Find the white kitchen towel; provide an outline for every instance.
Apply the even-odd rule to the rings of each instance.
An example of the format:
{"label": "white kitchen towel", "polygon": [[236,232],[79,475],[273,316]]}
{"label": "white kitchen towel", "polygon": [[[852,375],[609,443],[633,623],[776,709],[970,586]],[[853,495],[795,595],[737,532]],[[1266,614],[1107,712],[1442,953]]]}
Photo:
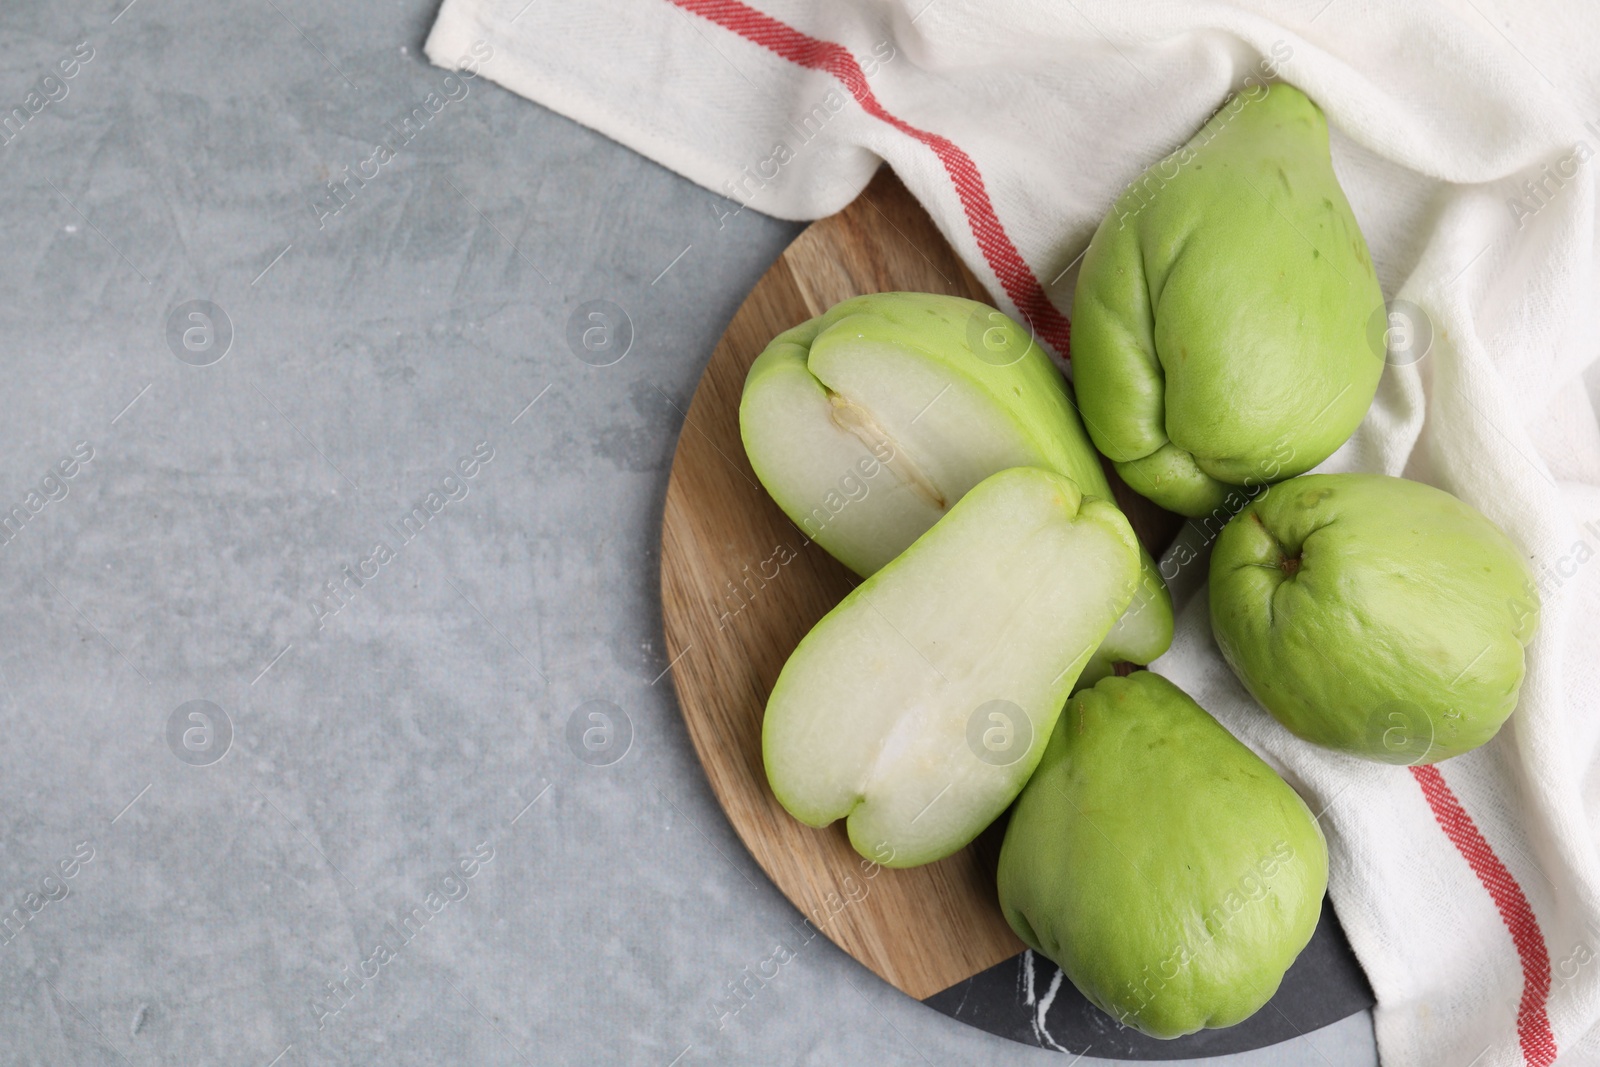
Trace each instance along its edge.
{"label": "white kitchen towel", "polygon": [[[1301,744],[1250,701],[1214,650],[1201,589],[1205,556],[1178,550],[1162,564],[1186,597],[1173,650],[1156,665],[1282,771],[1320,814],[1331,847],[1333,903],[1377,995],[1376,1027],[1383,1060],[1393,1066],[1600,1063],[1600,572],[1600,436],[1586,376],[1600,351],[1596,309],[1596,155],[1600,150],[1600,9],[1589,0],[1328,0],[1230,5],[1186,0],[878,0],[445,0],[427,47],[433,62],[476,72],[613,137],[708,188],[708,225],[737,225],[744,207],[798,220],[842,209],[886,159],[990,291],[1064,356],[1076,260],[1118,192],[1145,167],[1186,141],[1227,98],[1273,77],[1299,86],[1325,109],[1333,129],[1333,161],[1369,241],[1390,310],[1390,361],[1371,414],[1327,468],[1404,474],[1452,491],[1498,522],[1532,558],[1544,607],[1518,712],[1489,746],[1432,768],[1381,767]],[[1191,526],[1188,543],[1203,547],[1212,533]]]}

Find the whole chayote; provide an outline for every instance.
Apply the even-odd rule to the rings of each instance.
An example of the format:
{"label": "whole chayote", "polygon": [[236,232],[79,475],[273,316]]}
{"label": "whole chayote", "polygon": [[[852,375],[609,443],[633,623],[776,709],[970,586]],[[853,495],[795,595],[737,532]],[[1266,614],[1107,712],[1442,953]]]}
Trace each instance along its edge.
{"label": "whole chayote", "polygon": [[1316,928],[1327,883],[1327,847],[1312,813],[1292,788],[1176,685],[1151,672],[1137,671],[1127,677],[1109,677],[1073,696],[1055,727],[1043,759],[1014,807],[998,863],[998,894],[1006,919],[1024,942],[1056,962],[1086,998],[1116,1019],[1161,1039],[1238,1023],[1266,1004]]}
{"label": "whole chayote", "polygon": [[1385,362],[1369,340],[1368,325],[1383,302],[1364,239],[1330,164],[1327,122],[1320,110],[1297,89],[1281,83],[1236,96],[1185,146],[1150,168],[1122,194],[1091,240],[1077,283],[1072,340],[1077,397],[1088,433],[1132,488],[1169,510],[1196,517],[1222,507],[1234,486],[1257,487],[1308,471],[1333,453],[1351,434],[1370,406]]}
{"label": "whole chayote", "polygon": [[1286,727],[1308,741],[1379,761],[1402,764],[1433,763],[1489,741],[1515,707],[1524,673],[1524,650],[1538,627],[1539,601],[1526,558],[1496,525],[1451,494],[1417,482],[1375,474],[1308,475],[1273,486],[1232,519],[1219,536],[1210,564],[1210,609],[1216,644],[1247,689]]}

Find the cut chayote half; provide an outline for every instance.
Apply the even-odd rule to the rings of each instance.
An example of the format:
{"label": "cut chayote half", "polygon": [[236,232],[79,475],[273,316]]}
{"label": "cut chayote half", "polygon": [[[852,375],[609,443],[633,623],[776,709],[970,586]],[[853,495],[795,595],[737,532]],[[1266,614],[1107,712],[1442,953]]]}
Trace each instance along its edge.
{"label": "cut chayote half", "polygon": [[931,862],[962,848],[1004,811],[1026,782],[1078,676],[1132,597],[1139,575],[1139,546],[1124,515],[1109,501],[1082,496],[1074,480],[1052,471],[1020,466],[981,481],[906,550],[857,586],[805,636],[784,665],[767,701],[762,734],[763,759],[773,794],[796,819],[818,828],[845,818],[851,842],[862,855],[886,866],[905,867]]}
{"label": "cut chayote half", "polygon": [[[1066,474],[1089,496],[1115,503],[1101,462],[1080,423],[1063,377],[1024,328],[990,305],[947,295],[919,293],[882,293],[852,298],[774,338],[748,371],[740,405],[741,436],[753,470],[773,498],[804,534],[864,578],[898,556],[984,478],[1011,467],[1036,467]],[[1136,595],[1084,672],[1085,683],[1107,674],[1115,661],[1147,663],[1168,649],[1174,628],[1170,598],[1153,560],[1141,548],[1142,576]]]}

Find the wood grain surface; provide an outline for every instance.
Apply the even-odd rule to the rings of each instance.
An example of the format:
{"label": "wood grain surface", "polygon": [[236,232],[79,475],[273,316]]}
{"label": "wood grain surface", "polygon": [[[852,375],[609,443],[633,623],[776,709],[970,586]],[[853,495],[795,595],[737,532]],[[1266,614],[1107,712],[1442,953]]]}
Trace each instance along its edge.
{"label": "wood grain surface", "polygon": [[[680,433],[666,497],[662,536],[661,583],[665,635],[680,706],[712,788],[739,836],[770,878],[820,931],[890,984],[922,1000],[1023,950],[997,907],[994,873],[1001,828],[997,825],[962,852],[922,868],[895,871],[868,863],[850,847],[842,821],[820,831],[786,814],[768,787],[761,757],[761,721],[769,690],[798,641],[857,581],[791,523],[758,483],[740,443],[737,412],[746,371],[773,336],[854,295],[897,290],[945,293],[993,302],[942,239],[933,223],[886,166],[848,209],[808,227],[766,273],[739,309],[710,358]],[[1142,539],[1157,552],[1171,539],[1179,521],[1130,493],[1113,476],[1113,487]]]}

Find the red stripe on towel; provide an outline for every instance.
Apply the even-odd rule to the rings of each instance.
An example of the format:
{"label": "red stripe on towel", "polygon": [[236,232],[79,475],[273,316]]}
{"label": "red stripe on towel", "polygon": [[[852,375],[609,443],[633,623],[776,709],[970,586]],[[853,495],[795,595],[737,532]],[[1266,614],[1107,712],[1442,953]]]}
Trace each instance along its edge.
{"label": "red stripe on towel", "polygon": [[1524,1057],[1529,1067],[1548,1067],[1556,1058],[1557,1050],[1545,1007],[1551,983],[1550,959],[1541,929],[1521,887],[1495,853],[1435,766],[1419,766],[1410,768],[1438,822],[1491,897],[1512,938],[1521,963],[1524,983],[1517,1016],[1517,1029]]}
{"label": "red stripe on towel", "polygon": [[932,149],[949,174],[980,249],[1010,299],[1037,334],[1065,358],[1069,355],[1069,322],[1050,301],[1040,283],[1007,234],[996,213],[978,168],[963,150],[943,136],[917,128],[889,113],[871,91],[867,78],[848,49],[836,43],[813,38],[737,0],[669,0],[681,8],[717,24],[797,65],[829,73],[842,82],[864,111]]}

